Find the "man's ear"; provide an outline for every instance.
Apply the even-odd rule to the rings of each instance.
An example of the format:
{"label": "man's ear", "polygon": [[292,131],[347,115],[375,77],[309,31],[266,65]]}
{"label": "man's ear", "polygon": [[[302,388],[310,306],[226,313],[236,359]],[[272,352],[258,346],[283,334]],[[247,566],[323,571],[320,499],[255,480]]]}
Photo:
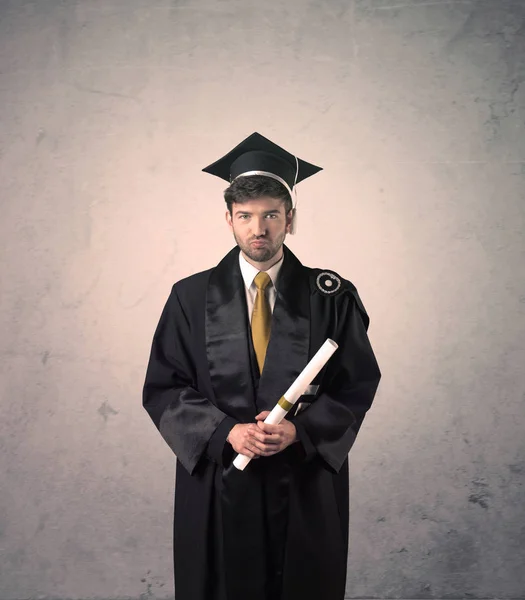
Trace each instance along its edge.
{"label": "man's ear", "polygon": [[225,217],[226,221],[230,228],[231,226],[232,228],[232,221],[231,216],[229,210],[226,210]]}
{"label": "man's ear", "polygon": [[288,224],[287,222],[286,232],[290,234],[290,235],[294,235],[296,231],[297,212],[295,208],[292,208],[287,217]]}

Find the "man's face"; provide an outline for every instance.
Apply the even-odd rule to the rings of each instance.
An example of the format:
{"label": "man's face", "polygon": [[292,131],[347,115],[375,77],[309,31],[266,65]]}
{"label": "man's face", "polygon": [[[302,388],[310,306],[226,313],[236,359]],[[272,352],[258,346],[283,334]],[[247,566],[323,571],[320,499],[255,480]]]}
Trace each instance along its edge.
{"label": "man's face", "polygon": [[270,197],[262,197],[257,199],[249,200],[241,204],[233,203],[232,208],[232,215],[227,211],[226,218],[237,243],[246,256],[254,262],[264,263],[270,260],[279,253],[287,233],[289,233],[291,221],[291,213],[285,215],[284,201]]}

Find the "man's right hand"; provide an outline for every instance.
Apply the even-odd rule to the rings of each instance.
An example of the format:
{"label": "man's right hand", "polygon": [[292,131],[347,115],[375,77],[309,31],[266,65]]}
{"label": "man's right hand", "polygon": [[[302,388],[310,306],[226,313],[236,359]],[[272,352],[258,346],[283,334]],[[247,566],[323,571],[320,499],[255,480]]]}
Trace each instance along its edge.
{"label": "man's right hand", "polygon": [[249,423],[247,424],[235,424],[228,434],[226,441],[230,443],[235,451],[248,457],[251,459],[258,458],[265,453],[256,447],[257,440],[256,436],[258,427],[255,423]]}
{"label": "man's right hand", "polygon": [[250,458],[258,458],[262,456],[271,456],[281,451],[296,439],[295,427],[289,421],[284,425],[275,426],[267,425],[272,431],[264,431],[261,425],[262,419],[268,416],[269,411],[257,414],[258,423],[236,424],[230,431],[227,440],[232,446],[236,452],[244,455]]}

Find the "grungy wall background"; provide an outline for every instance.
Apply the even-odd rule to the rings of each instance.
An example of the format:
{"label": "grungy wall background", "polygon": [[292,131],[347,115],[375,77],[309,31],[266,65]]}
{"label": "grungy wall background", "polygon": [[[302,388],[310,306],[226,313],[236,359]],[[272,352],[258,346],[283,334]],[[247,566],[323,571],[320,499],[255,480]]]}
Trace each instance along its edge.
{"label": "grungy wall background", "polygon": [[525,439],[523,423],[525,392],[525,3],[518,0],[328,0],[321,2],[285,0],[0,0],[0,240],[1,244],[0,599],[166,598],[173,594],[171,543],[174,459],[141,406],[141,390],[153,331],[173,281],[216,264],[234,243],[224,221],[223,182],[199,171],[256,130],[325,170],[298,187],[299,233],[286,241],[304,264],[334,269],[355,283],[371,316],[370,336],[384,375],[378,394],[351,455],[351,520],[347,598],[525,598]]}

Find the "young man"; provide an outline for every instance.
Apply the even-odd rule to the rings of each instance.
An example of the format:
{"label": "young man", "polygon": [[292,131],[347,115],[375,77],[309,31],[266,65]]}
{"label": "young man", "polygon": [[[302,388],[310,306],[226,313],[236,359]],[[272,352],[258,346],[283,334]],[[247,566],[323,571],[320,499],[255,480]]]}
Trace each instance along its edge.
{"label": "young man", "polygon": [[[348,454],[375,395],[381,375],[367,335],[369,319],[353,284],[331,271],[303,266],[283,242],[293,226],[292,190],[295,184],[321,169],[295,157],[256,132],[205,170],[230,182],[224,194],[228,209],[225,217],[237,244],[215,267],[183,279],[173,286],[155,333],[143,391],[143,405],[177,458],[174,527],[175,580],[176,600],[343,600],[345,589],[348,540]],[[338,343],[338,349],[280,425],[268,425],[262,422],[328,337]],[[242,472],[231,463],[238,452],[253,458]]]}

